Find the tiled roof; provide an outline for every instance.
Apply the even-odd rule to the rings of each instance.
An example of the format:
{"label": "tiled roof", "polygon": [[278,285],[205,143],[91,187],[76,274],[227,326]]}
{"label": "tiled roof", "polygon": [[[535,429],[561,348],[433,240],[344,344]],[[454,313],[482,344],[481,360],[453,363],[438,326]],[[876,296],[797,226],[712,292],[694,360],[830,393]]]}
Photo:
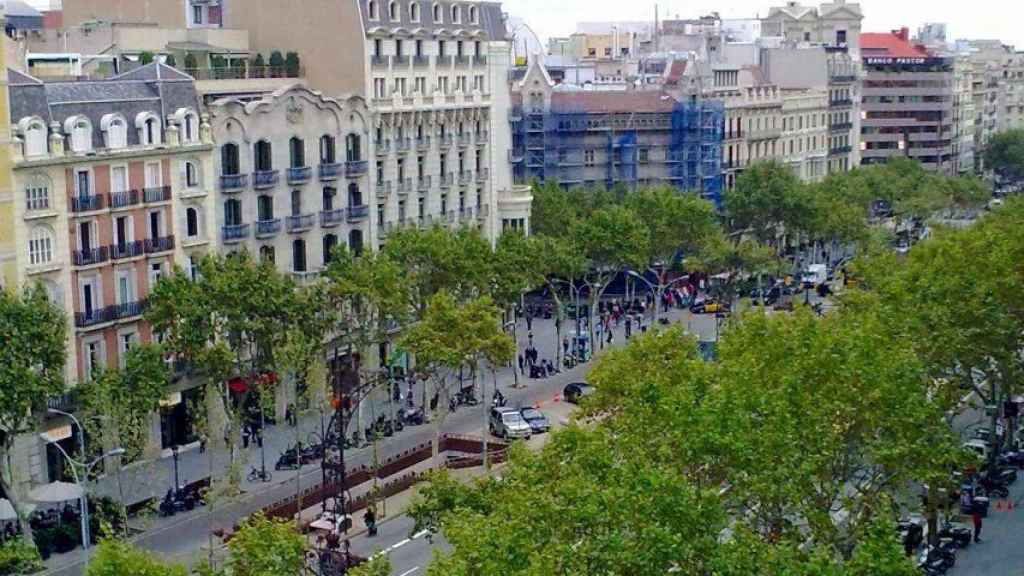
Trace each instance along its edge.
{"label": "tiled roof", "polygon": [[575,112],[598,113],[621,112],[640,112],[644,113],[659,112],[671,112],[678,102],[662,91],[646,91],[609,92],[593,91],[553,92],[550,106],[554,112]]}
{"label": "tiled roof", "polygon": [[883,56],[897,58],[916,58],[929,57],[930,55],[927,51],[892,33],[861,33],[860,38],[860,46],[864,56]]}
{"label": "tiled roof", "polygon": [[666,84],[673,85],[677,85],[681,80],[685,72],[688,62],[687,60],[679,59],[672,60],[672,62],[666,77]]}

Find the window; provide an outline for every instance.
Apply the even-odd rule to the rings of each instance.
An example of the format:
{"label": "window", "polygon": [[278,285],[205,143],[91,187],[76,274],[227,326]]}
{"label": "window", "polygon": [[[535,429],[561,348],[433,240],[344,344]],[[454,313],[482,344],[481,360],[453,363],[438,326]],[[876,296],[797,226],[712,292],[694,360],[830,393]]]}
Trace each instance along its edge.
{"label": "window", "polygon": [[346,136],[346,160],[350,162],[356,162],[361,161],[362,156],[361,153],[361,138],[359,134],[352,133]]}
{"label": "window", "polygon": [[395,21],[399,21],[399,10],[397,2],[391,2],[389,6],[389,16],[390,20]]}
{"label": "window", "polygon": [[91,187],[91,172],[87,169],[77,169],[75,175],[76,194],[80,198],[86,198],[90,197],[92,192]]}
{"label": "window", "polygon": [[442,40],[438,40],[438,53],[440,57],[442,57],[446,56],[446,41]]}
{"label": "window", "polygon": [[360,189],[356,183],[350,183],[348,190],[348,201],[349,207],[363,206],[363,203]]}
{"label": "window", "polygon": [[338,239],[336,235],[328,234],[323,237],[323,261],[325,266],[330,263],[332,259],[334,251],[338,244]]}
{"label": "window", "polygon": [[403,41],[400,39],[395,39],[395,55],[399,57],[403,56],[404,52],[403,47],[404,49]]}
{"label": "window", "polygon": [[264,245],[260,247],[259,253],[261,262],[267,263],[271,263],[271,264],[275,262],[275,250],[273,246]]}
{"label": "window", "polygon": [[198,116],[193,112],[186,112],[182,118],[181,124],[182,130],[181,135],[183,143],[194,143],[198,141]]}
{"label": "window", "polygon": [[416,77],[414,80],[414,93],[422,95],[426,95],[426,77]]}
{"label": "window", "polygon": [[117,304],[125,304],[134,301],[134,289],[132,281],[132,276],[133,270],[128,269],[124,270],[119,270],[117,278]]}
{"label": "window", "polygon": [[368,5],[369,19],[374,20],[379,19],[379,3],[375,0],[371,0]]}
{"label": "window", "polygon": [[198,167],[196,162],[192,161],[186,161],[184,164],[185,185],[190,188],[198,187],[199,185]]}
{"label": "window", "polygon": [[136,125],[139,131],[139,141],[141,145],[150,146],[160,145],[162,141],[161,130],[161,123],[159,117],[150,112],[144,112],[139,114],[136,121]]}
{"label": "window", "polygon": [[300,168],[305,167],[304,146],[304,142],[302,139],[295,137],[291,137],[289,144],[291,168]]}
{"label": "window", "polygon": [[379,99],[386,98],[387,96],[386,80],[383,78],[374,78],[374,97]]}
{"label": "window", "polygon": [[845,45],[847,42],[847,31],[843,30],[836,31],[836,41],[837,45]]}
{"label": "window", "polygon": [[302,215],[302,196],[301,191],[297,190],[293,190],[291,193],[291,215],[296,217]]}
{"label": "window", "polygon": [[363,251],[363,235],[361,230],[356,229],[349,232],[349,250],[356,256],[360,256]]}
{"label": "window", "polygon": [[464,56],[464,43],[462,40],[458,40],[457,42],[456,40],[456,54],[459,58],[460,57]]}
{"label": "window", "polygon": [[240,200],[233,198],[224,201],[225,226],[237,226],[242,224],[241,208],[241,204]]}
{"label": "window", "polygon": [[164,266],[163,262],[150,263],[149,272],[149,284],[151,287],[156,286],[159,281],[164,277]]}
{"label": "window", "polygon": [[306,257],[306,248],[305,241],[301,239],[295,239],[292,244],[292,248],[293,270],[296,272],[307,272]]}
{"label": "window", "polygon": [[410,20],[413,22],[419,22],[420,18],[420,8],[418,2],[412,2],[409,7],[410,13]]}
{"label": "window", "polygon": [[270,142],[262,140],[255,144],[254,148],[255,164],[255,172],[265,172],[273,170],[272,155],[272,146]]}
{"label": "window", "polygon": [[113,229],[115,245],[119,254],[126,254],[128,250],[128,244],[132,242],[133,234],[132,222],[133,216],[117,216],[114,221]]}
{"label": "window", "polygon": [[333,211],[334,201],[337,194],[337,189],[330,187],[324,187],[322,197],[323,211],[327,212],[329,211]]}
{"label": "window", "polygon": [[585,150],[584,155],[585,166],[594,166],[596,162],[595,157],[595,150]]}
{"label": "window", "polygon": [[24,156],[29,157],[43,156],[47,154],[47,130],[45,124],[40,120],[36,119],[28,122],[27,126],[23,129],[24,137]]}
{"label": "window", "polygon": [[231,143],[222,146],[221,153],[221,167],[223,175],[238,175],[240,172],[239,149],[237,144]]}
{"label": "window", "polygon": [[144,175],[144,183],[146,188],[157,188],[162,186],[161,164],[158,162],[150,162],[145,164]]}
{"label": "window", "polygon": [[126,166],[113,166],[111,169],[111,193],[118,194],[127,192],[129,188],[128,183],[128,172]]}
{"label": "window", "polygon": [[187,236],[190,238],[196,238],[199,234],[199,221],[197,208],[189,207],[186,211],[186,222]]}
{"label": "window", "polygon": [[32,230],[29,241],[29,266],[35,266],[50,263],[53,258],[53,236],[51,231],[44,227],[37,227]]}
{"label": "window", "polygon": [[472,24],[478,24],[478,19],[477,9],[475,6],[471,6],[468,8],[469,20]]}
{"label": "window", "polygon": [[373,56],[379,58],[384,56],[383,40],[379,38],[375,38],[373,42]]}
{"label": "window", "polygon": [[30,211],[37,210],[45,210],[49,208],[48,182],[44,177],[40,176],[34,177],[26,188],[26,210]]}
{"label": "window", "polygon": [[268,195],[262,195],[257,198],[257,220],[262,222],[273,220],[274,218],[273,198]]}
{"label": "window", "polygon": [[84,376],[85,380],[91,380],[95,372],[100,369],[105,365],[104,359],[103,340],[99,339],[83,343],[83,362]]}
{"label": "window", "polygon": [[124,368],[126,364],[128,352],[137,345],[138,335],[136,331],[130,331],[119,334],[119,361],[122,368]]}
{"label": "window", "polygon": [[193,24],[199,25],[203,23],[203,5],[192,5],[193,13],[192,11],[193,20]]}
{"label": "window", "polygon": [[443,22],[442,13],[442,7],[438,4],[433,4],[433,23],[439,23]]}
{"label": "window", "polygon": [[92,126],[88,119],[84,117],[75,117],[68,120],[68,131],[71,135],[71,151],[81,153],[92,151]]}
{"label": "window", "polygon": [[460,8],[456,5],[451,6],[451,23],[460,23]]}
{"label": "window", "polygon": [[325,135],[320,138],[320,160],[321,164],[334,164],[336,156],[335,153],[335,138],[330,135]]}

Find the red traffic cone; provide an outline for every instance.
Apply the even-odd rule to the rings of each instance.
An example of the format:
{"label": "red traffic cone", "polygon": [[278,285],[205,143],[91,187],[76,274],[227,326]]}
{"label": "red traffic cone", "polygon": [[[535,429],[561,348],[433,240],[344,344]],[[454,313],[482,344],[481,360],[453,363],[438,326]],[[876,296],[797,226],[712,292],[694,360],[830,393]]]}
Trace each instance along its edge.
{"label": "red traffic cone", "polygon": [[1003,501],[1001,500],[997,500],[995,511],[1002,511],[1003,509]]}
{"label": "red traffic cone", "polygon": [[1010,498],[1007,502],[1007,511],[1012,511],[1014,508],[1014,501],[1011,499]]}
{"label": "red traffic cone", "polygon": [[556,394],[553,399],[553,402],[559,402],[561,401],[561,397],[560,394]]}

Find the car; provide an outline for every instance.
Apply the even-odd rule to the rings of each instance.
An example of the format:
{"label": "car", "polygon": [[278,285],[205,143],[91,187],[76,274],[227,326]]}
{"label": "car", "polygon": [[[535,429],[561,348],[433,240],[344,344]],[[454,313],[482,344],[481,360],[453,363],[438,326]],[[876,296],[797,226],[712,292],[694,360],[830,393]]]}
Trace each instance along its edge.
{"label": "car", "polygon": [[532,427],[521,415],[517,409],[506,407],[493,407],[490,413],[489,426],[491,433],[504,439],[509,439],[518,438],[529,439],[532,434]]}
{"label": "car", "polygon": [[563,391],[563,396],[568,403],[578,404],[582,398],[593,394],[597,390],[592,386],[585,383],[573,383],[566,386]]}
{"label": "car", "polygon": [[993,198],[995,199],[990,200],[986,207],[989,210],[993,210],[1002,207],[1004,204],[1004,200],[997,198]]}
{"label": "car", "polygon": [[700,314],[723,313],[728,312],[728,305],[713,299],[696,300],[690,307],[690,312],[694,314]]}
{"label": "car", "polygon": [[964,443],[962,447],[965,450],[974,454],[983,460],[987,460],[991,449],[987,443],[981,440],[975,439]]}
{"label": "car", "polygon": [[547,417],[541,412],[535,408],[529,407],[520,409],[520,414],[525,421],[531,426],[532,433],[537,434],[548,432],[551,426]]}

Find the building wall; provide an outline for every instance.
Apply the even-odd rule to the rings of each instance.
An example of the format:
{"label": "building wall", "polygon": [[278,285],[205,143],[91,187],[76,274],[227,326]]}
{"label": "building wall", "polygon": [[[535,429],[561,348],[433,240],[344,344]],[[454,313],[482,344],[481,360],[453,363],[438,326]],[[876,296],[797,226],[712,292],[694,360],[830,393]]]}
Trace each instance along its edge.
{"label": "building wall", "polygon": [[181,28],[186,27],[186,0],[63,0],[63,26],[67,27],[78,26],[85,22],[91,21],[126,22],[139,22],[158,23],[166,27]]}
{"label": "building wall", "polygon": [[[0,76],[0,289],[17,287],[18,274],[15,229],[15,196],[11,175],[12,151],[10,106],[6,68],[7,55],[6,50],[0,50],[0,71],[4,71]],[[3,23],[3,13],[0,9],[0,23]]]}

